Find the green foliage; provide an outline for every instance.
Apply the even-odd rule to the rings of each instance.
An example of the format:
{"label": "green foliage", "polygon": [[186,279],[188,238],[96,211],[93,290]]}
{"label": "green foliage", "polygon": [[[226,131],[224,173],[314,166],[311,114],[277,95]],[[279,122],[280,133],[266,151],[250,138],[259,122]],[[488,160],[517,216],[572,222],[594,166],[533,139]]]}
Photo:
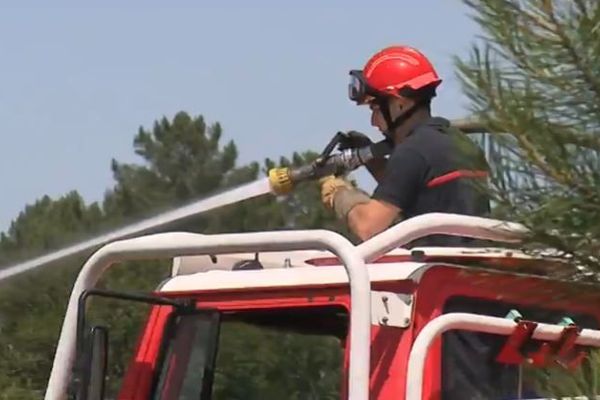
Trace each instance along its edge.
{"label": "green foliage", "polygon": [[[156,122],[151,130],[140,128],[134,139],[134,148],[142,163],[126,164],[113,160],[111,165],[115,184],[106,194],[103,203],[86,205],[76,191],[56,200],[45,197],[25,209],[0,238],[0,264],[6,265],[93,235],[234,186],[257,179],[276,163],[267,159],[262,167],[258,163],[236,166],[237,150],[232,141],[221,147],[222,130],[219,124],[207,125],[202,116],[193,117],[181,111],[170,121],[164,118]],[[85,257],[31,272],[0,283],[0,399],[37,399],[43,396],[71,287]],[[334,216],[321,207],[317,185],[306,184],[287,198],[262,197],[220,209],[169,229],[208,233],[294,228],[329,228],[345,232],[335,221]],[[90,316],[94,322],[109,326],[110,332],[109,392],[115,394],[137,339],[141,322],[146,315],[146,306],[99,299],[91,299]],[[150,291],[169,274],[169,261],[128,262],[111,270],[98,286],[119,290]],[[278,165],[302,164],[313,158],[315,154],[293,154],[292,159],[280,158]],[[276,375],[282,364],[294,358],[273,352],[275,366],[270,373]],[[242,348],[249,331],[231,332]],[[307,338],[291,344],[298,351],[311,343]],[[235,382],[239,386],[256,384],[256,382]]]}
{"label": "green foliage", "polygon": [[[239,178],[244,173],[233,168],[238,152],[232,141],[222,148],[218,147],[222,132],[219,124],[207,127],[202,116],[192,118],[184,112],[179,112],[170,123],[166,118],[155,123],[151,133],[141,127],[134,140],[135,151],[144,161],[144,165],[130,164],[122,164],[113,159],[111,168],[117,185],[106,195],[104,206],[107,214],[112,217],[123,217],[130,219],[166,207],[170,208],[192,198],[208,194],[223,186],[231,173]],[[245,178],[249,180],[255,178],[246,172]]]}
{"label": "green foliage", "polygon": [[573,371],[567,369],[557,364],[554,364],[542,369],[535,367],[525,367],[523,376],[525,381],[531,382],[539,395],[545,398],[575,398],[594,399],[600,391],[599,379],[600,377],[600,353],[596,350],[592,350],[590,354],[578,368]]}
{"label": "green foliage", "polygon": [[99,206],[95,203],[88,206],[77,192],[71,192],[55,201],[46,196],[25,208],[11,225],[7,233],[0,236],[0,260],[3,264],[32,256],[52,249],[69,242],[81,235],[93,231],[103,218],[103,213]]}
{"label": "green foliage", "polygon": [[343,356],[339,340],[335,338],[275,332],[262,328],[237,322],[225,322],[222,327],[221,343],[228,346],[220,346],[213,391],[215,400],[234,400],[287,399],[291,400],[320,399],[326,400],[339,398],[340,361]]}
{"label": "green foliage", "polygon": [[[492,190],[498,216],[525,224],[532,231],[523,246],[528,250],[555,249],[563,257],[584,268],[585,273],[573,272],[572,278],[597,281],[600,264],[598,257],[600,246],[600,162],[600,78],[598,72],[598,61],[600,57],[600,2],[593,0],[556,1],[550,0],[463,0],[473,12],[473,16],[485,33],[484,40],[474,46],[469,60],[457,60],[460,78],[472,103],[472,112],[492,135],[483,138],[494,167]],[[600,361],[596,352],[587,365],[573,376],[556,367],[531,374],[543,391],[553,397],[598,394],[598,367]]]}
{"label": "green foliage", "polygon": [[[29,273],[0,284],[0,371],[3,378],[0,382],[0,393],[7,398],[40,398],[50,369],[67,298],[78,267],[74,265],[56,265],[33,274]],[[27,207],[12,224],[7,234],[2,236],[0,241],[1,257],[4,262],[12,262],[41,253],[66,243],[81,235],[93,230],[95,226],[102,218],[102,212],[96,204],[87,206],[76,192],[72,192],[56,200],[52,200],[47,196]],[[73,261],[81,263],[81,259]]]}
{"label": "green foliage", "polygon": [[474,45],[470,60],[457,60],[460,76],[467,94],[472,101],[472,111],[494,135],[486,138],[491,160],[496,167],[492,181],[497,213],[502,217],[523,223],[533,231],[527,243],[530,248],[549,247],[593,271],[599,271],[600,226],[594,222],[600,218],[600,136],[600,78],[597,67],[600,54],[600,3],[592,0],[562,1],[539,0],[521,1],[467,0],[476,20],[485,32],[484,42]]}

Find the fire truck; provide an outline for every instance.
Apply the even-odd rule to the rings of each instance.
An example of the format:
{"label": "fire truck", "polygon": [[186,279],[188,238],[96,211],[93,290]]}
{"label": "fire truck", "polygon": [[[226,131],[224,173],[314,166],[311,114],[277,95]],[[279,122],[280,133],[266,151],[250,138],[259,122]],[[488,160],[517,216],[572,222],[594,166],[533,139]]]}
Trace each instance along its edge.
{"label": "fire truck", "polygon": [[[89,299],[98,296],[150,303],[150,311],[140,331],[134,353],[123,376],[118,399],[212,399],[216,370],[227,366],[218,365],[221,334],[230,321],[293,332],[334,338],[339,350],[340,380],[336,398],[353,400],[494,399],[538,399],[539,395],[524,376],[524,369],[557,366],[568,372],[577,370],[593,348],[600,346],[600,293],[594,285],[575,282],[569,279],[576,267],[549,254],[536,256],[519,251],[517,245],[527,231],[519,224],[477,217],[433,213],[405,220],[357,246],[336,232],[324,230],[297,230],[207,235],[185,232],[158,233],[112,242],[97,250],[84,264],[74,285],[67,307],[45,399],[104,399],[107,362],[107,327],[91,324],[86,311]],[[109,268],[129,259],[172,259],[171,275],[150,293],[120,292],[96,288],[96,283]],[[457,248],[412,248],[406,244],[433,234],[454,235],[486,241],[484,246]],[[288,372],[301,375],[301,369]]]}

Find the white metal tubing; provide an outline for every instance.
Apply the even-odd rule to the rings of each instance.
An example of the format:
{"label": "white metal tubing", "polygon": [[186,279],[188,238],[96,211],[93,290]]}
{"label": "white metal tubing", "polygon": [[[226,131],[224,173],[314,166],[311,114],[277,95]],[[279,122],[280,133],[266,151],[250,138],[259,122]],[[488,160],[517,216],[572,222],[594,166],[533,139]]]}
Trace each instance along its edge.
{"label": "white metal tubing", "polygon": [[[518,324],[512,320],[503,318],[467,313],[448,313],[434,319],[425,326],[418,335],[414,343],[409,356],[406,383],[406,395],[405,400],[422,400],[422,392],[425,360],[430,346],[438,336],[449,330],[456,329],[509,336]],[[546,341],[555,341],[559,339],[564,326],[539,323],[533,334],[534,339]],[[587,346],[600,347],[600,331],[596,330],[583,329],[575,343]]]}
{"label": "white metal tubing", "polygon": [[350,326],[350,348],[349,393],[352,400],[368,400],[369,365],[370,355],[370,284],[367,270],[362,259],[348,240],[339,234],[324,230],[305,230],[303,231],[284,231],[235,234],[204,235],[189,233],[163,233],[114,242],[103,247],[91,256],[80,271],[70,297],[45,397],[46,400],[64,399],[75,355],[77,308],[78,298],[83,291],[92,288],[105,270],[115,263],[126,260],[136,259],[171,258],[176,256],[231,253],[254,251],[282,251],[316,249],[328,250],[340,257],[348,273],[351,297]]}
{"label": "white metal tubing", "polygon": [[516,223],[479,217],[445,213],[429,213],[410,218],[386,230],[357,246],[360,253],[366,262],[372,261],[392,249],[407,244],[414,240],[434,234],[440,234],[456,236],[463,236],[472,238],[512,243],[518,243],[528,230],[523,226]]}

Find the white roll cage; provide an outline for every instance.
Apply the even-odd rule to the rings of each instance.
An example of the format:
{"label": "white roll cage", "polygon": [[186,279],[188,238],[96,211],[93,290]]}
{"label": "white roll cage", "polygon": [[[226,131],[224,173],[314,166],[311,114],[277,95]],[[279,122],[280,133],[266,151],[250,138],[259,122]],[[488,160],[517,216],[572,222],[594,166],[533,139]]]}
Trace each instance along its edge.
{"label": "white roll cage", "polygon": [[[348,274],[351,300],[350,321],[350,349],[348,395],[350,400],[365,400],[369,398],[369,388],[371,301],[370,282],[365,263],[372,261],[393,248],[402,246],[416,239],[434,234],[456,235],[501,242],[518,242],[527,229],[518,224],[490,219],[452,214],[432,213],[405,220],[357,246],[353,246],[344,236],[325,230],[308,230],[206,235],[190,233],[161,233],[112,242],[97,250],[84,265],[78,276],[71,293],[58,344],[44,400],[61,400],[65,398],[75,356],[76,340],[77,303],[82,292],[92,289],[105,271],[117,263],[127,260],[161,258],[197,255],[267,251],[318,250],[329,250],[340,258]],[[410,399],[420,399],[422,367],[418,360],[422,357],[429,345],[431,335],[435,336],[440,329],[438,323],[424,332],[430,335],[416,338],[421,350],[411,352],[412,363],[409,367]],[[451,326],[445,321],[441,327]]]}
{"label": "white roll cage", "polygon": [[[469,313],[448,313],[435,318],[427,323],[419,333],[412,347],[409,357],[406,381],[406,395],[405,400],[422,400],[423,378],[426,358],[428,350],[435,339],[447,331],[457,329],[510,336],[517,326],[517,322],[509,319]],[[565,326],[549,324],[538,323],[531,338],[546,341],[558,341]],[[587,346],[600,347],[600,330],[582,329],[575,343],[579,345]]]}

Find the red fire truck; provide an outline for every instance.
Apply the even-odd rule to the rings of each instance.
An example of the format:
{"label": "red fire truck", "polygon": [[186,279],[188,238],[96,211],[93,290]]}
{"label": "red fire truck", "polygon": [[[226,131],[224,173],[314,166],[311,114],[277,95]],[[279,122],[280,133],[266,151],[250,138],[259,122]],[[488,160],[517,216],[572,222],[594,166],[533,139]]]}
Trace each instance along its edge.
{"label": "red fire truck", "polygon": [[[151,303],[151,310],[140,333],[136,349],[123,378],[118,399],[211,399],[216,370],[228,367],[218,364],[222,333],[233,320],[267,329],[334,338],[331,343],[339,349],[339,391],[335,398],[356,400],[377,399],[500,399],[535,398],[540,396],[522,375],[525,367],[559,366],[568,372],[577,369],[592,347],[600,346],[600,293],[595,286],[567,280],[575,266],[547,255],[534,257],[510,248],[526,231],[519,225],[503,221],[447,214],[429,214],[404,221],[356,247],[338,233],[322,230],[285,231],[208,235],[180,232],[159,233],[110,243],[91,256],[81,270],[70,297],[45,399],[103,399],[107,357],[107,331],[103,326],[92,326],[86,317],[86,304],[91,297],[100,296]],[[128,259],[172,258],[172,274],[151,293],[135,294],[96,289],[96,282],[108,268]],[[433,234],[458,235],[486,240],[490,247],[446,248],[405,248],[406,243]],[[300,368],[289,374],[311,373]]]}

